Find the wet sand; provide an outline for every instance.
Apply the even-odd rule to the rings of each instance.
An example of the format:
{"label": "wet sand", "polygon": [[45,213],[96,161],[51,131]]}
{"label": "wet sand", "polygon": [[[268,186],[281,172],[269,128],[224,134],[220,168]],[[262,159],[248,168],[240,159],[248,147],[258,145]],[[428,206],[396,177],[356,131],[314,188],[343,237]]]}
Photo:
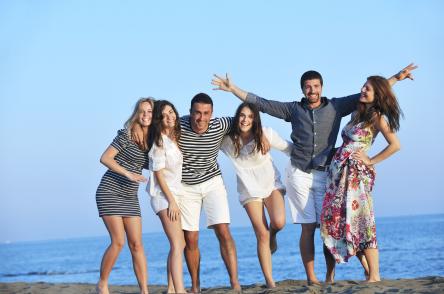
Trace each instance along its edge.
{"label": "wet sand", "polygon": [[[263,284],[244,285],[242,293],[361,293],[365,294],[369,293],[444,293],[444,277],[423,277],[425,278],[408,279],[386,280],[377,283],[369,284],[365,284],[361,281],[346,280],[344,281],[338,281],[332,285],[328,285],[318,286],[319,285],[308,286],[305,281],[287,280],[277,282],[277,287],[274,289],[266,289]],[[76,284],[72,283],[68,284],[36,283],[0,283],[0,293],[35,294],[49,294],[64,293],[68,294],[91,293],[95,293],[95,285],[89,284]],[[111,293],[128,294],[134,294],[138,293],[138,287],[134,285],[122,286],[110,286]],[[225,293],[235,293],[226,287],[202,288],[202,293],[214,294]],[[150,293],[158,294],[162,293],[166,293],[166,286],[149,286]]]}

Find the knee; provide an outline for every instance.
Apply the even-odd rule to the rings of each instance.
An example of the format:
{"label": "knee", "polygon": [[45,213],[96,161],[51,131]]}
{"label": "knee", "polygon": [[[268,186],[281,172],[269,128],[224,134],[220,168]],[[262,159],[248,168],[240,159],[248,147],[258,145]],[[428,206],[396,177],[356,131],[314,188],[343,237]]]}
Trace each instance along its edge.
{"label": "knee", "polygon": [[264,243],[268,244],[270,238],[270,234],[268,230],[264,229],[261,229],[256,232],[257,241],[260,243]]}
{"label": "knee", "polygon": [[[184,239],[182,239],[177,241],[171,244],[171,250],[174,252],[180,252],[180,255],[186,247],[186,243]],[[197,249],[197,244],[196,247]]]}
{"label": "knee", "polygon": [[232,237],[229,229],[228,224],[219,224],[214,227],[216,236],[219,240],[219,242],[224,243],[230,242],[232,241]]}
{"label": "knee", "polygon": [[273,222],[272,227],[274,230],[279,231],[283,229],[285,225],[285,217],[281,217],[279,218],[278,218]]}
{"label": "knee", "polygon": [[110,246],[115,250],[121,251],[123,248],[125,244],[125,240],[123,239],[113,239]]}
{"label": "knee", "polygon": [[131,252],[136,253],[143,251],[143,243],[140,241],[129,241],[128,244],[129,247]]}
{"label": "knee", "polygon": [[185,238],[183,242],[185,244],[182,246],[188,250],[194,250],[198,249],[198,243],[199,237],[198,232],[186,232],[185,234]]}

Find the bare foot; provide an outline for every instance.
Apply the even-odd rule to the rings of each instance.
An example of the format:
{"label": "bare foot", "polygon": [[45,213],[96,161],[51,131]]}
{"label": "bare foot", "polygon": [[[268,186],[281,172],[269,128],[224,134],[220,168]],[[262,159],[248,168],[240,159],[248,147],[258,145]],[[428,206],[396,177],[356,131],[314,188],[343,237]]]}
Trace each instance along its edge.
{"label": "bare foot", "polygon": [[307,281],[307,284],[310,286],[320,286],[322,285],[320,281],[318,280],[311,280]]}
{"label": "bare foot", "polygon": [[369,279],[363,282],[365,283],[363,284],[367,284],[379,282],[382,280],[378,279]]}
{"label": "bare foot", "polygon": [[235,291],[237,293],[242,293],[242,289],[239,283],[237,282],[235,283],[231,283],[231,284],[233,291]]}
{"label": "bare foot", "polygon": [[364,274],[366,281],[368,281],[370,276],[368,271],[364,270]]}
{"label": "bare foot", "polygon": [[201,293],[201,292],[200,288],[196,287],[197,288],[192,288],[190,289],[190,293]]}
{"label": "bare foot", "polygon": [[106,283],[102,282],[99,281],[96,286],[96,293],[99,294],[109,294],[109,292],[108,285]]}
{"label": "bare foot", "polygon": [[267,288],[271,289],[276,287],[275,282],[273,281],[269,282],[267,282],[266,285]]}
{"label": "bare foot", "polygon": [[325,280],[325,284],[328,285],[334,284],[334,273],[332,274],[328,274],[327,272]]}

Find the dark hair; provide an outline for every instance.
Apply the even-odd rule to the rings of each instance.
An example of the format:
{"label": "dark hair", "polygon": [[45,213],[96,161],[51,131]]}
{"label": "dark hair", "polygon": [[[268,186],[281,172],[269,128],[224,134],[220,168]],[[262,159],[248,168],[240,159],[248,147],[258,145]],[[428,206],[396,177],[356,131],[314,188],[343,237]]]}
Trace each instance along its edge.
{"label": "dark hair", "polygon": [[386,116],[391,131],[398,131],[400,127],[399,119],[403,114],[389,83],[384,77],[378,76],[371,76],[366,79],[374,89],[374,100],[372,105],[368,109],[365,103],[360,102],[354,115],[352,121],[354,123],[364,122],[364,126],[374,126],[377,120],[382,116]]}
{"label": "dark hair", "polygon": [[323,86],[323,79],[320,73],[316,71],[312,70],[308,71],[306,71],[301,77],[300,81],[300,85],[302,90],[304,89],[304,85],[305,81],[310,80],[316,79],[320,80],[321,86]]}
{"label": "dark hair", "polygon": [[191,102],[190,111],[192,110],[194,104],[197,103],[210,104],[212,108],[213,106],[213,102],[210,96],[205,93],[198,93],[192,98]]}
{"label": "dark hair", "polygon": [[162,133],[163,129],[162,124],[163,116],[162,112],[166,106],[170,106],[176,114],[176,120],[173,132],[175,133],[173,135],[176,142],[180,139],[181,132],[179,115],[174,105],[170,102],[166,100],[159,100],[154,102],[154,106],[152,122],[152,128],[150,133],[149,144],[150,149],[154,142],[157,146],[161,147],[163,146]]}
{"label": "dark hair", "polygon": [[262,150],[262,137],[263,133],[262,128],[260,116],[257,106],[254,104],[246,102],[240,104],[237,109],[235,115],[232,127],[229,135],[233,142],[234,143],[235,151],[234,153],[236,157],[239,156],[241,145],[240,140],[240,134],[241,132],[239,126],[240,114],[243,108],[246,107],[252,111],[253,115],[253,122],[251,131],[256,145],[252,151],[253,153],[255,149],[259,152],[263,151]]}

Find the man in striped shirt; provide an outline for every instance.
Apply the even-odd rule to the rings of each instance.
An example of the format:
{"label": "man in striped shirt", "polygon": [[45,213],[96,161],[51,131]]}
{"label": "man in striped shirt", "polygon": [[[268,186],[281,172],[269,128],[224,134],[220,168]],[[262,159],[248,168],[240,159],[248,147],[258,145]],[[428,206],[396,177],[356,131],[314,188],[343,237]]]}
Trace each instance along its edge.
{"label": "man in striped shirt", "polygon": [[200,213],[203,207],[207,218],[207,227],[213,229],[219,241],[221,254],[230,277],[231,287],[237,291],[241,290],[238,278],[237,257],[235,243],[231,235],[229,227],[230,219],[227,194],[217,161],[217,157],[223,137],[230,131],[233,119],[228,117],[212,118],[213,102],[207,94],[199,93],[193,97],[191,102],[190,115],[184,116],[180,119],[181,127],[181,134],[179,145],[183,155],[182,183],[184,187],[180,205],[182,216],[182,227],[184,231],[186,244],[185,251],[185,256],[192,283],[191,292],[200,292],[200,282],[199,278],[200,264],[200,254],[198,246]]}

